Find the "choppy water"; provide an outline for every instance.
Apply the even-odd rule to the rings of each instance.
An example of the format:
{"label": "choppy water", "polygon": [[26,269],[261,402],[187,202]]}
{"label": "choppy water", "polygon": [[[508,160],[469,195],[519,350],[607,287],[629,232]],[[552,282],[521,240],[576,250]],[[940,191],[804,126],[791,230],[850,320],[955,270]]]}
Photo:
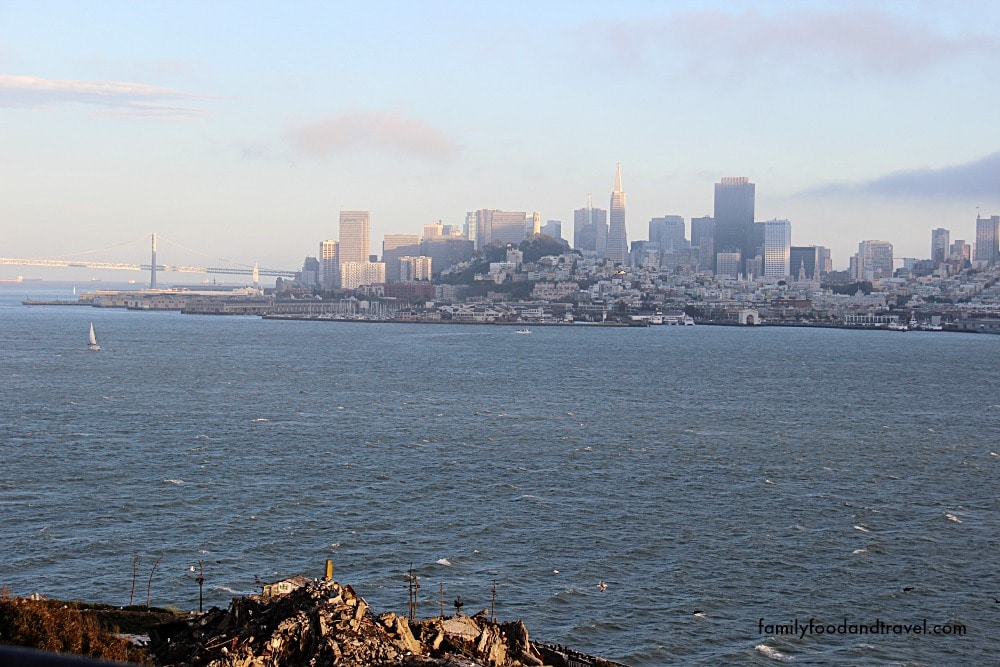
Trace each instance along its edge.
{"label": "choppy water", "polygon": [[[376,611],[406,612],[406,571],[411,563],[421,580],[421,615],[438,614],[443,583],[447,613],[460,594],[469,613],[489,606],[495,580],[497,617],[524,619],[533,636],[639,666],[677,664],[985,664],[1000,654],[998,550],[1000,543],[1000,336],[692,326],[637,329],[538,329],[526,337],[504,327],[333,324],[17,305],[29,288],[4,286],[0,296],[0,582],[15,592],[128,604],[132,586],[132,554],[141,555],[135,601],[144,604],[152,562],[162,556],[150,586],[152,604],[197,609],[198,589],[190,566],[204,560],[206,604],[225,606],[232,595],[256,591],[255,577],[320,576],[326,558],[334,559],[337,580],[353,585]],[[813,618],[825,623],[962,623],[967,636],[775,636],[759,626]],[[93,320],[104,351],[86,351],[86,330]]]}

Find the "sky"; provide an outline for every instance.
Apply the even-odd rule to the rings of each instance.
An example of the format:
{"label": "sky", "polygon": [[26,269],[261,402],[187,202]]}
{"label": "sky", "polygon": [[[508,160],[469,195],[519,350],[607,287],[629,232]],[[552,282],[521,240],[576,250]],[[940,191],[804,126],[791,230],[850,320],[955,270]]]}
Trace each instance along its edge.
{"label": "sky", "polygon": [[[563,236],[571,241],[573,212],[588,202],[607,209],[617,164],[621,162],[629,241],[646,239],[650,217],[712,215],[714,184],[726,176],[748,176],[756,185],[756,220],[789,219],[793,245],[828,245],[836,268],[844,268],[862,239],[893,242],[896,257],[929,257],[931,229],[945,227],[954,239],[973,241],[976,215],[1000,215],[1000,2],[901,2],[523,1],[273,2],[0,0],[0,256],[148,263],[150,233],[159,234],[159,262],[213,266],[216,259],[294,270],[326,239],[337,239],[339,210],[370,210],[373,254],[386,233],[419,234],[433,220],[461,226],[467,212],[482,208],[534,212],[563,223]],[[27,269],[0,266],[2,277]]]}

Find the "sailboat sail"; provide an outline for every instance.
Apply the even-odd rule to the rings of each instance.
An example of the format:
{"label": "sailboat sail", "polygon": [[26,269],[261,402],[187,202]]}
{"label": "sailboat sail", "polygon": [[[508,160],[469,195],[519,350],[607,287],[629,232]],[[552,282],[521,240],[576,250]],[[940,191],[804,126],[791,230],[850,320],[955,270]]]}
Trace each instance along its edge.
{"label": "sailboat sail", "polygon": [[92,322],[90,325],[88,349],[92,351],[96,351],[100,350],[100,346],[97,343],[96,337],[94,329]]}

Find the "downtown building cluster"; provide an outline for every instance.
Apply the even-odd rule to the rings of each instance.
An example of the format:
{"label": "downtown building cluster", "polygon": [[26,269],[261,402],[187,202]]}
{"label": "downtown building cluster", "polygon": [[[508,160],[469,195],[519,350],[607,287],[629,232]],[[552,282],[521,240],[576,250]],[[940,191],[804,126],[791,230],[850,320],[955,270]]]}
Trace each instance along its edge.
{"label": "downtown building cluster", "polygon": [[[573,211],[572,243],[564,239],[561,220],[543,222],[539,212],[511,211],[484,208],[466,213],[464,225],[451,225],[438,221],[424,225],[422,234],[387,234],[383,239],[380,255],[370,252],[370,211],[340,211],[339,239],[320,242],[318,257],[306,257],[299,282],[305,287],[327,291],[366,288],[379,296],[441,298],[431,287],[432,277],[469,265],[477,254],[492,248],[508,248],[507,261],[496,263],[480,278],[498,283],[521,270],[517,249],[523,242],[545,235],[563,243],[565,250],[595,269],[596,277],[608,266],[620,271],[698,276],[721,285],[752,281],[818,284],[829,277],[843,282],[874,283],[900,277],[944,277],[956,275],[968,268],[987,269],[1000,261],[1000,216],[977,217],[974,246],[961,239],[951,242],[949,229],[932,230],[929,259],[895,258],[891,241],[861,240],[846,272],[834,272],[830,250],[822,245],[792,245],[792,224],[788,219],[755,220],[755,185],[746,177],[723,177],[714,186],[714,215],[690,218],[690,226],[681,215],[666,215],[649,220],[647,239],[628,242],[626,227],[626,197],[619,163],[607,209],[595,207],[590,197],[585,207]],[[540,293],[565,298],[573,285],[540,284]],[[558,283],[560,278],[535,270],[534,277],[544,276],[543,283]]]}

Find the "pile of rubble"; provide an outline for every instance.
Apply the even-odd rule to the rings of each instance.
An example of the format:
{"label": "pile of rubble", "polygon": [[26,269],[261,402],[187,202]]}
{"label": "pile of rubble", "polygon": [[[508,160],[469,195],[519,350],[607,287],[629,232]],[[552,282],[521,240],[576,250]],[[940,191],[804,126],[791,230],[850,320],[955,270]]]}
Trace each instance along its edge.
{"label": "pile of rubble", "polygon": [[519,667],[550,665],[560,667],[566,664],[563,656],[529,642],[527,630],[522,622],[496,623],[483,612],[473,617],[462,615],[418,621],[411,626],[406,618],[389,612],[376,618],[350,587],[326,580],[311,582],[284,595],[271,597],[253,596],[234,599],[227,612],[216,608],[194,619],[171,622],[152,628],[150,649],[157,664],[190,667],[280,667],[297,665],[335,665],[339,667],[374,667],[395,665],[456,667],[460,666]]}

